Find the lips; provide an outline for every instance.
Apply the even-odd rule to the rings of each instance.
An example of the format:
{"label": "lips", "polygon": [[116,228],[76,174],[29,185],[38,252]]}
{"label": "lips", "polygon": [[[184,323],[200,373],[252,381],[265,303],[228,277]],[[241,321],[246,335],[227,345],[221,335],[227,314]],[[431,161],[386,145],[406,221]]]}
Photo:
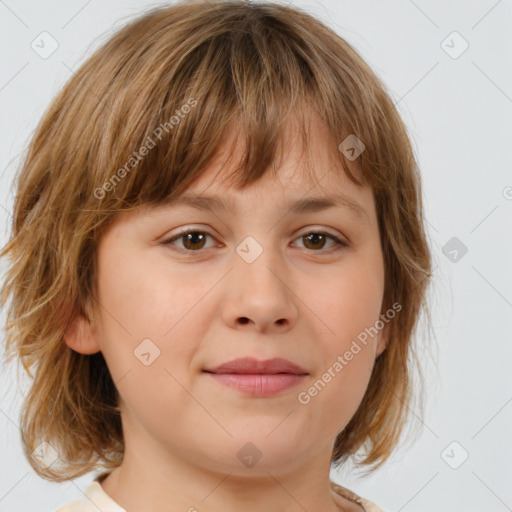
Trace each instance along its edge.
{"label": "lips", "polygon": [[217,374],[264,374],[269,375],[280,374],[303,375],[309,374],[306,370],[294,363],[286,359],[280,358],[276,358],[265,360],[259,360],[249,357],[238,358],[225,363],[210,369],[204,369],[205,372]]}
{"label": "lips", "polygon": [[265,360],[260,360],[249,357],[232,360],[224,364],[202,371],[224,386],[253,397],[271,397],[282,393],[298,385],[305,379],[308,372],[296,364],[286,359],[276,358]]}

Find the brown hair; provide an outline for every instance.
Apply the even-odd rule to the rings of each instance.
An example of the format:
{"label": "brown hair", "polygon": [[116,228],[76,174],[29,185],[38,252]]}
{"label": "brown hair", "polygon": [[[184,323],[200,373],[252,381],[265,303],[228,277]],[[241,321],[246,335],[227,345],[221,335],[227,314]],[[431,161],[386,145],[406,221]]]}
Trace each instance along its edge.
{"label": "brown hair", "polygon": [[[102,354],[82,355],[68,348],[62,338],[75,314],[89,315],[95,289],[96,247],[104,230],[119,212],[143,205],[157,205],[171,196],[179,196],[210,162],[229,127],[236,125],[245,141],[243,157],[232,176],[240,189],[253,183],[270,170],[283,143],[284,121],[291,111],[301,116],[311,104],[334,138],[333,153],[354,183],[362,185],[349,171],[345,153],[337,145],[352,133],[366,145],[357,160],[364,182],[373,189],[385,264],[384,312],[397,302],[403,308],[389,324],[389,344],[375,365],[366,393],[355,415],[335,440],[332,462],[341,463],[363,446],[367,451],[359,464],[379,467],[393,452],[406,421],[412,386],[409,356],[414,353],[412,342],[431,276],[431,258],[423,226],[420,177],[407,131],[385,87],[356,51],[330,28],[302,10],[268,2],[212,1],[185,2],[149,10],[117,31],[79,69],[57,95],[38,125],[18,173],[11,237],[1,254],[12,260],[2,290],[2,306],[12,296],[6,327],[7,362],[17,356],[33,381],[22,406],[20,425],[23,447],[30,464],[40,476],[55,481],[71,480],[98,467],[115,468],[122,462],[124,446],[117,392]],[[31,458],[32,451],[44,440],[57,450],[62,464],[43,467]],[[307,130],[302,131],[304,145],[307,149]]]}

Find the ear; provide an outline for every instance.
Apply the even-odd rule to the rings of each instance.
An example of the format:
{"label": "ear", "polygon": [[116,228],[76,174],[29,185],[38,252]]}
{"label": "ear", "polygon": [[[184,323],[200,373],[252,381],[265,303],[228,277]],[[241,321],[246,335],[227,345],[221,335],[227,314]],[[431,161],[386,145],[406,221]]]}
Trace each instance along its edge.
{"label": "ear", "polygon": [[63,337],[65,342],[68,347],[79,353],[90,355],[98,352],[102,349],[98,343],[93,321],[93,316],[89,314],[90,321],[82,312],[78,312],[73,318],[66,330]]}
{"label": "ear", "polygon": [[381,331],[378,336],[378,340],[377,345],[375,357],[377,357],[381,355],[387,347],[388,346],[389,338],[390,325],[388,322]]}

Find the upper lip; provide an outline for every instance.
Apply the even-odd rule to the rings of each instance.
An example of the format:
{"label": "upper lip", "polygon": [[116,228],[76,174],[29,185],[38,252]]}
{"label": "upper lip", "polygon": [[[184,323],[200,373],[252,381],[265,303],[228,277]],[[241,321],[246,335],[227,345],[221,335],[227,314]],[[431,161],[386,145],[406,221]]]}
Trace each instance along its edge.
{"label": "upper lip", "polygon": [[274,374],[283,373],[301,375],[307,374],[306,370],[294,363],[286,359],[280,358],[276,358],[264,360],[259,360],[255,358],[247,357],[234,359],[213,368],[205,368],[204,371],[219,374]]}

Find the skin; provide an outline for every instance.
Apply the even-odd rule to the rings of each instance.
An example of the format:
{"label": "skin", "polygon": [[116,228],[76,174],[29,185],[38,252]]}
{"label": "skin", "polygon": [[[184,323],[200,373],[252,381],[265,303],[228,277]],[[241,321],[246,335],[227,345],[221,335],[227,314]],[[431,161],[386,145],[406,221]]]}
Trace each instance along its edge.
{"label": "skin", "polygon": [[[330,460],[335,438],[354,414],[365,393],[377,355],[385,349],[386,339],[381,331],[306,405],[298,402],[298,393],[308,389],[351,345],[359,333],[379,320],[384,290],[384,265],[372,190],[355,186],[329,156],[334,143],[317,117],[312,119],[311,150],[316,179],[312,182],[302,169],[300,138],[292,136],[280,164],[277,178],[269,174],[243,192],[229,187],[216,177],[222,166],[215,160],[189,189],[197,194],[228,196],[235,200],[236,211],[207,212],[184,206],[147,207],[118,216],[102,238],[98,248],[97,294],[93,320],[78,316],[64,338],[70,348],[85,355],[102,351],[119,393],[125,444],[125,461],[101,483],[104,491],[129,512],[219,511],[354,511],[363,509],[332,491],[329,485]],[[300,385],[266,398],[252,397],[215,381],[204,369],[245,355],[261,359],[284,357],[303,367],[309,373]],[[313,213],[289,214],[285,203],[311,195],[325,195],[341,192],[364,208],[364,220],[340,206]],[[234,250],[248,236],[252,236],[264,250],[256,260],[249,264]],[[161,353],[148,367],[134,356],[134,350],[148,337]],[[261,452],[261,459],[252,467],[243,466],[236,453],[249,441]],[[192,243],[182,236],[172,244],[164,242],[186,227],[211,236]],[[336,236],[350,245],[339,249],[331,239],[309,241],[305,236],[316,230]],[[190,257],[171,250],[172,246],[191,253]],[[227,141],[220,154],[227,154]]]}

